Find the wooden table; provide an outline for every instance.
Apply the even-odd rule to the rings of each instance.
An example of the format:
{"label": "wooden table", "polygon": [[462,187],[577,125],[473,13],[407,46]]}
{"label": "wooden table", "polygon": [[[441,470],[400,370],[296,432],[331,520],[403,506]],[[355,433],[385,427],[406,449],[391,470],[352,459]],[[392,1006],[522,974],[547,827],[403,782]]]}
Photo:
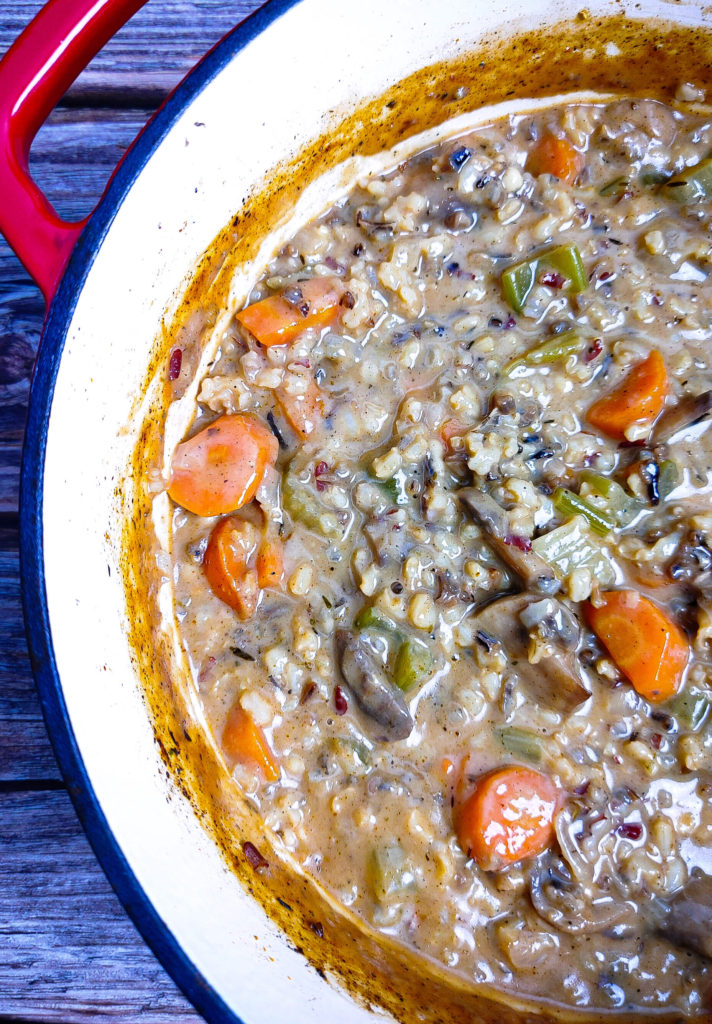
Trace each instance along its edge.
{"label": "wooden table", "polygon": [[[147,948],[110,887],[80,827],[53,756],[36,695],[27,654],[21,610],[18,559],[18,486],[24,423],[32,365],[41,330],[44,308],[40,293],[0,236],[0,1022],[77,1022],[106,1020],[146,1024],[201,1020]],[[62,216],[77,220],[93,207],[117,161],[151,113],[209,47],[260,4],[254,0],[150,0],[81,75],[38,136],[32,154],[33,173]],[[0,0],[0,54],[6,49],[40,7],[42,0]]]}

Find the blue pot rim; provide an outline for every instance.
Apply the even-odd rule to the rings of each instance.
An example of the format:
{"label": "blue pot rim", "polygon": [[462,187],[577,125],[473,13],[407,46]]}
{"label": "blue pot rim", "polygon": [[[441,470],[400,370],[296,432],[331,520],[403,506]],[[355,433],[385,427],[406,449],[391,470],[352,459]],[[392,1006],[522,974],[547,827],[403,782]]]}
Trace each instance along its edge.
{"label": "blue pot rim", "polygon": [[121,162],[76,245],[47,314],[33,375],[23,453],[20,492],[20,549],[22,601],[31,663],[46,724],[59,766],[81,824],[108,879],[137,928],[168,973],[209,1024],[243,1024],[182,949],[175,936],[157,912],[136,877],[108,823],[89,777],[71,724],[54,655],[45,584],[42,525],[44,468],[50,411],[65,339],[81,292],[96,255],[122,203],[151,156],[193,100],[252,41],[301,0],[269,0],[221,40],[183,80],[141,132]]}

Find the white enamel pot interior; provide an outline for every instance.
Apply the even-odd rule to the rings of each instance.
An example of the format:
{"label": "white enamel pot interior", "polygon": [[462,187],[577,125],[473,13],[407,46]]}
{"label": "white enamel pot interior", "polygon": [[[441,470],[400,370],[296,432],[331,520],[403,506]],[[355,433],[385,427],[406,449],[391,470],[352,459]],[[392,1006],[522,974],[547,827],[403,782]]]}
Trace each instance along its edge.
{"label": "white enamel pot interior", "polygon": [[[530,28],[575,15],[580,5],[556,0],[503,0],[497,5],[475,0],[384,2],[380,0],[303,0],[295,3],[276,0],[225,41],[178,91],[141,139],[116,176],[77,248],[49,314],[33,392],[23,483],[23,558],[28,626],[41,695],[57,751],[87,831],[112,882],[140,928],[171,973],[208,1019],[263,1024],[309,1024],[331,1020],[346,1024],[364,1024],[374,1016],[328,984],[288,944],[227,868],[219,853],[164,772],[129,653],[125,625],[125,597],[117,559],[119,531],[114,496],[135,445],[140,418],[136,409],[152,343],[165,310],[173,306],[200,255],[270,169],[322,134],[337,117],[423,66],[476,48],[480,36],[498,27]],[[654,16],[695,24],[704,18],[704,3],[618,3],[595,0],[586,4],[593,16],[627,11],[631,17]]]}

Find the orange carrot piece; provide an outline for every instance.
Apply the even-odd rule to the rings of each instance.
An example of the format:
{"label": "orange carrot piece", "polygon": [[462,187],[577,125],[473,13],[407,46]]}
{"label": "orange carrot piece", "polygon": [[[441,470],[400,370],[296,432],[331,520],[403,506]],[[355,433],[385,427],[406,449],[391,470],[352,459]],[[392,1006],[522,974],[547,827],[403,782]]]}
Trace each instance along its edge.
{"label": "orange carrot piece", "polygon": [[256,565],[258,583],[260,588],[280,588],[284,579],[283,550],[282,542],[276,538],[264,539],[258,551]]}
{"label": "orange carrot piece", "polygon": [[560,801],[560,791],[551,778],[532,769],[509,764],[477,778],[474,790],[460,808],[456,823],[458,842],[469,857],[473,857],[484,870],[496,871],[539,853],[552,844],[554,837],[553,821]]}
{"label": "orange carrot piece", "polygon": [[626,573],[634,582],[642,587],[651,589],[672,588],[676,586],[662,570],[656,571],[651,568],[647,568],[645,564],[628,560],[626,566]]}
{"label": "orange carrot piece", "polygon": [[659,351],[653,350],[647,358],[632,368],[616,388],[596,401],[588,410],[587,419],[595,427],[614,439],[623,440],[627,428],[638,421],[648,421],[652,423],[662,410],[668,390],[668,378],[663,358]]}
{"label": "orange carrot piece", "polygon": [[550,174],[569,184],[573,184],[583,168],[584,159],[581,153],[577,151],[568,139],[556,137],[552,135],[545,135],[536,144],[530,153],[526,163],[526,168],[532,175],[537,176],[545,173]]}
{"label": "orange carrot piece", "polygon": [[252,414],[222,415],[213,423],[177,447],[173,457],[168,493],[176,503],[199,516],[210,517],[239,509],[254,497],[267,467],[275,463],[278,452],[278,444],[273,432]]}
{"label": "orange carrot piece", "polygon": [[293,394],[286,390],[283,386],[275,389],[275,396],[287,420],[302,440],[306,439],[316,428],[323,418],[323,407],[321,391],[314,378],[308,378],[306,390],[301,394]]}
{"label": "orange carrot piece", "polygon": [[440,429],[440,435],[449,453],[453,453],[452,441],[454,437],[458,437],[463,438],[469,429],[456,420],[450,419],[443,424]]}
{"label": "orange carrot piece", "polygon": [[282,295],[272,295],[247,307],[236,315],[236,319],[265,347],[290,343],[307,328],[319,328],[327,326],[337,318],[342,292],[337,289],[335,280],[328,278],[314,278],[294,285],[290,292],[297,288],[301,293],[302,299],[295,302],[289,301]]}
{"label": "orange carrot piece", "polygon": [[258,573],[250,567],[250,562],[254,557],[258,540],[258,532],[252,524],[236,518],[228,518],[219,522],[211,533],[203,560],[203,570],[206,578],[216,596],[234,610],[242,621],[251,618],[256,609],[259,596]]}
{"label": "orange carrot piece", "polygon": [[237,702],[229,713],[222,735],[222,746],[225,754],[230,761],[239,763],[257,770],[265,782],[275,782],[280,776],[278,763],[261,727],[255,723],[251,715]]}
{"label": "orange carrot piece", "polygon": [[595,607],[589,602],[584,608],[589,624],[618,667],[630,681],[637,692],[651,702],[662,702],[674,696],[679,690],[690,655],[690,646],[684,634],[659,606],[636,591],[622,590],[603,593],[601,607]]}

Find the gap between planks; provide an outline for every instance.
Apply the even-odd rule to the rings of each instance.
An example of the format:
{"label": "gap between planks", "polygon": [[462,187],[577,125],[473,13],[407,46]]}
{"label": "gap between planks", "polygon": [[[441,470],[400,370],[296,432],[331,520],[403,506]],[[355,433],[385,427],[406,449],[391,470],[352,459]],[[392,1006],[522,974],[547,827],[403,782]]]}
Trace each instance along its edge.
{"label": "gap between planks", "polygon": [[200,1018],[159,965],[124,912],[101,869],[82,830],[66,792],[27,792],[0,794],[0,1021],[27,1021],[33,1024],[75,1024],[104,1020],[126,1024],[172,1024],[179,1021],[199,1023]]}

